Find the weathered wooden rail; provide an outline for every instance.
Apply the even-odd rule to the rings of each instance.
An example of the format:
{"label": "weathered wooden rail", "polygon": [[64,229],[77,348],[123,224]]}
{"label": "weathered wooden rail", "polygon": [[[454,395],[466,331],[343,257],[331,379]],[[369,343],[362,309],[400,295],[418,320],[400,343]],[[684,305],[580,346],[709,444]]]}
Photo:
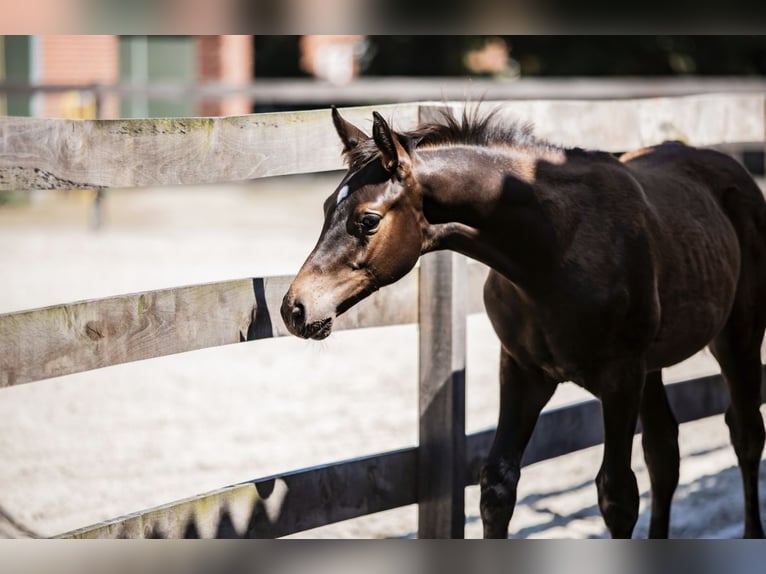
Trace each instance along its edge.
{"label": "weathered wooden rail", "polygon": [[[491,440],[492,430],[467,436],[464,429],[465,315],[481,311],[481,284],[487,269],[451,253],[430,254],[402,281],[375,294],[340,318],[336,328],[349,329],[415,323],[420,325],[420,441],[417,447],[256,480],[66,533],[64,537],[275,537],[342,520],[418,502],[420,537],[461,537],[464,531],[463,487],[477,482],[478,470]],[[0,118],[0,189],[39,189],[100,188],[236,181],[273,175],[331,170],[341,168],[337,139],[326,111],[215,118],[95,121]],[[0,388],[122,363],[287,334],[277,309],[290,277],[265,277],[159,290],[0,315]],[[670,139],[682,139],[694,145],[764,142],[766,99],[761,93],[611,101],[531,101],[481,106],[500,106],[503,113],[534,122],[539,135],[566,144],[621,151]],[[602,432],[597,402],[589,401],[543,413],[524,460],[528,464],[600,443]],[[718,375],[667,386],[677,416],[681,422],[722,412],[728,398]],[[447,106],[460,108],[463,104],[419,103],[377,107],[403,130]],[[372,108],[352,108],[343,113],[358,125],[365,126]]]}
{"label": "weathered wooden rail", "polygon": [[328,107],[333,104],[342,106],[436,100],[457,100],[481,97],[486,100],[543,100],[554,99],[605,100],[684,96],[709,93],[763,93],[766,89],[766,81],[757,77],[732,76],[728,77],[527,77],[506,81],[477,77],[439,77],[425,78],[384,76],[380,77],[361,77],[348,84],[337,84],[312,78],[258,78],[252,83],[243,85],[152,82],[148,84],[32,84],[0,82],[0,94],[28,96],[41,93],[82,92],[92,94],[97,100],[109,95],[118,95],[121,99],[150,98],[170,100],[214,100],[234,95],[249,97],[255,105]]}

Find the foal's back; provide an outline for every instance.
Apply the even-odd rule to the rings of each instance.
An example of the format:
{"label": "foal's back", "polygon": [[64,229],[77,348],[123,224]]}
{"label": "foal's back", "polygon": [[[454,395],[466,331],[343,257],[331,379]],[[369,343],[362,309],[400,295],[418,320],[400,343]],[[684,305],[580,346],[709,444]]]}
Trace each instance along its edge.
{"label": "foal's back", "polygon": [[[742,165],[726,154],[714,150],[690,147],[680,142],[667,142],[659,145],[645,148],[623,154],[619,159],[645,185],[647,194],[655,201],[672,203],[676,201],[685,202],[693,198],[693,194],[703,192],[711,195],[722,208],[730,199],[735,204],[747,206],[759,220],[762,226],[766,220],[766,204],[762,193],[751,176]],[[733,197],[726,197],[733,193]]]}

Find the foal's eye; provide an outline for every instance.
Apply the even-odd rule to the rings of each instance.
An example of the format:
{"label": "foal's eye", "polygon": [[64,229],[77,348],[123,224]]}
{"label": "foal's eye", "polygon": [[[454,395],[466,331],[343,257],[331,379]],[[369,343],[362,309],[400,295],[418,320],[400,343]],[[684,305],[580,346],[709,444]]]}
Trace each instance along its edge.
{"label": "foal's eye", "polygon": [[381,216],[376,213],[369,212],[364,214],[360,221],[363,230],[368,233],[375,230],[378,226],[381,220]]}

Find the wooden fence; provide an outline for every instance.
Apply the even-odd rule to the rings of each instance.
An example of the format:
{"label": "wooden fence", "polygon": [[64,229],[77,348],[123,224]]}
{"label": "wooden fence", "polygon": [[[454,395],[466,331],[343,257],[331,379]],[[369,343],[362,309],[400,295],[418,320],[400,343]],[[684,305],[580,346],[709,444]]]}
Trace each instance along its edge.
{"label": "wooden fence", "polygon": [[[450,252],[426,255],[419,266],[397,284],[380,291],[338,319],[337,330],[417,323],[420,328],[420,435],[419,446],[246,482],[66,533],[62,537],[274,537],[405,505],[419,503],[419,537],[462,537],[464,524],[463,487],[477,482],[479,469],[490,443],[493,430],[465,436],[464,405],[466,314],[482,312],[481,285],[487,269]],[[0,190],[97,188],[238,181],[267,176],[341,169],[340,148],[327,110],[215,118],[123,120],[71,120],[0,118]],[[278,309],[291,277],[266,277],[157,290],[0,315],[0,388],[137,360],[287,334]],[[538,135],[565,144],[619,151],[678,138],[695,145],[764,142],[766,98],[762,93],[611,101],[530,101],[481,105],[501,108],[503,114],[535,122]],[[601,443],[602,433],[598,403],[588,401],[542,413],[523,463],[528,464]],[[728,398],[718,375],[667,386],[670,399],[680,423],[723,412]],[[410,128],[447,105],[459,109],[463,103],[417,103],[375,107],[402,129]],[[343,115],[360,126],[368,126],[372,108],[349,108]]]}
{"label": "wooden fence", "polygon": [[35,94],[76,92],[91,95],[97,103],[106,96],[115,95],[126,101],[149,98],[170,101],[218,100],[232,95],[248,97],[255,106],[288,107],[292,106],[327,107],[333,104],[345,106],[435,100],[459,100],[481,97],[486,100],[593,100],[683,96],[720,93],[737,94],[758,94],[766,91],[766,81],[758,77],[733,76],[729,77],[562,77],[521,78],[510,81],[500,81],[479,77],[418,77],[383,76],[379,77],[361,77],[348,84],[336,84],[312,78],[258,78],[250,84],[234,85],[216,83],[200,84],[184,84],[154,81],[147,84],[37,84],[0,82],[0,94],[30,97]]}

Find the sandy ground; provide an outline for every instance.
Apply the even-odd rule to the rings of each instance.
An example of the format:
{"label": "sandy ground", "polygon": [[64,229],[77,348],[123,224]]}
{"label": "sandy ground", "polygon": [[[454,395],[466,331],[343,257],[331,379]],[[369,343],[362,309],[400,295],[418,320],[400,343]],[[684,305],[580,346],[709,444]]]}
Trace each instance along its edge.
{"label": "sandy ground", "polygon": [[[414,445],[417,441],[417,331],[415,325],[337,333],[322,343],[285,339],[262,341],[150,360],[0,390],[0,537],[48,536],[230,484],[288,470]],[[260,181],[251,185],[109,192],[105,206],[106,225],[99,233],[88,230],[89,194],[39,194],[29,207],[0,207],[0,313],[141,290],[220,280],[295,272],[313,245],[320,226],[322,201],[335,185],[336,176],[304,176]],[[682,474],[674,508],[673,537],[736,537],[742,529],[741,486],[723,417],[714,417],[682,426]],[[593,480],[601,460],[599,446],[525,468],[510,533],[514,537],[602,537],[606,533],[597,509]],[[498,344],[484,315],[468,319],[467,430],[471,432],[495,425],[497,405],[496,379]],[[300,537],[412,537],[418,527],[414,505],[294,535]],[[717,370],[710,356],[704,353],[666,372],[666,380],[678,380]],[[635,536],[646,536],[648,481],[639,448],[633,459],[642,493],[642,512]],[[481,537],[477,488],[468,488],[466,537]],[[558,390],[551,405],[580,400],[588,395],[568,383]]]}

